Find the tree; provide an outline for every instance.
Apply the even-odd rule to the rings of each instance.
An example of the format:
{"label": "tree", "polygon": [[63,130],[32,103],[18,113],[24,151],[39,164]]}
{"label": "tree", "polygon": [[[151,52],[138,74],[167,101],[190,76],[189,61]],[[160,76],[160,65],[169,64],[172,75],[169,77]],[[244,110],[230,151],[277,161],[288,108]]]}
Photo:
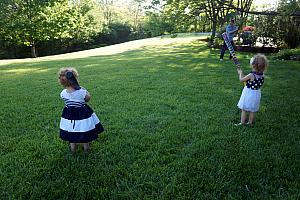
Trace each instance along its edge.
{"label": "tree", "polygon": [[[224,11],[224,8],[225,0],[221,0],[220,2],[212,0],[208,0],[203,4],[206,6],[203,6],[205,10],[206,14],[209,18],[212,23],[212,28],[211,43],[214,39],[216,34],[216,30],[218,23],[223,21],[222,18],[224,19],[225,16],[223,16],[225,12],[228,13],[228,11]],[[232,0],[229,2],[231,5]]]}
{"label": "tree", "polygon": [[80,40],[80,41],[87,40],[94,31],[94,21],[93,16],[89,13],[91,9],[91,1],[89,0],[74,1],[70,2],[67,0],[3,0],[0,5],[2,9],[0,12],[0,22],[1,28],[0,35],[3,40],[11,44],[19,45],[25,45],[30,47],[32,57],[37,57],[37,46],[40,42],[57,39],[64,39],[68,38]]}
{"label": "tree", "polygon": [[294,0],[287,1],[281,0],[278,5],[277,11],[272,11],[255,13],[256,15],[254,22],[255,28],[256,26],[255,34],[262,39],[262,43],[269,44],[271,39],[277,46],[282,47],[294,48],[300,45],[300,22],[300,15],[298,16],[300,9],[298,2]]}
{"label": "tree", "polygon": [[114,8],[114,1],[112,0],[98,0],[98,5],[99,5],[104,18],[104,24],[107,26],[113,22]]}
{"label": "tree", "polygon": [[287,1],[281,0],[279,3],[278,12],[281,14],[277,21],[280,30],[281,36],[286,44],[287,44],[288,48],[294,48],[300,45],[300,1],[298,0],[293,0]]}
{"label": "tree", "polygon": [[[4,40],[17,45],[23,45],[30,46],[31,52],[32,57],[37,57],[36,50],[36,46],[40,41],[47,40],[51,37],[53,33],[58,34],[53,30],[63,30],[56,28],[56,23],[49,19],[54,15],[50,8],[57,6],[60,3],[59,7],[62,8],[63,1],[47,0],[6,0],[1,2],[2,12],[0,12],[1,17],[0,23],[2,28],[1,35]],[[61,19],[59,16],[57,19]]]}
{"label": "tree", "polygon": [[[165,13],[170,19],[174,24],[176,28],[175,30],[180,30],[181,25],[189,25],[194,22],[196,27],[196,22],[195,18],[195,14],[203,16],[200,18],[208,20],[211,24],[212,35],[211,36],[211,43],[214,39],[218,28],[223,26],[224,22],[227,20],[226,17],[229,16],[229,13],[233,13],[237,14],[237,10],[236,7],[240,7],[241,11],[238,13],[241,19],[240,24],[241,26],[248,14],[244,12],[249,10],[253,1],[254,0],[236,0],[238,1],[230,0],[186,0],[182,1],[176,0],[168,0],[164,8]],[[183,15],[186,9],[190,10],[189,15]]]}
{"label": "tree", "polygon": [[[52,6],[54,3],[54,1],[38,0],[10,0],[3,1],[1,6],[3,10],[8,11],[6,16],[2,11],[1,14],[1,25],[3,26],[2,36],[10,41],[16,44],[23,44],[27,46],[30,46],[32,57],[37,57],[36,52],[36,45],[39,41],[47,39],[48,34],[44,34],[47,30],[45,32],[45,19],[44,15],[41,15],[46,8]],[[9,23],[5,25],[8,21]]]}
{"label": "tree", "polygon": [[15,19],[17,15],[18,8],[18,4],[9,0],[2,0],[4,1],[0,1],[0,7],[3,9],[0,9],[0,37],[3,42],[3,44],[9,46],[13,46],[15,43],[15,39],[14,39],[18,34],[18,30],[15,29],[16,23]]}
{"label": "tree", "polygon": [[160,13],[148,12],[147,15],[147,20],[144,25],[144,29],[147,34],[147,36],[151,37],[156,36],[162,35],[166,33],[167,32],[172,32],[174,27],[173,26],[173,25],[168,23],[167,20],[164,15]]}
{"label": "tree", "polygon": [[80,0],[79,2],[75,4],[70,7],[68,12],[69,12],[67,19],[69,37],[75,40],[83,42],[89,40],[89,38],[99,31],[96,26],[96,22],[92,13],[93,9],[93,5],[90,0]]}

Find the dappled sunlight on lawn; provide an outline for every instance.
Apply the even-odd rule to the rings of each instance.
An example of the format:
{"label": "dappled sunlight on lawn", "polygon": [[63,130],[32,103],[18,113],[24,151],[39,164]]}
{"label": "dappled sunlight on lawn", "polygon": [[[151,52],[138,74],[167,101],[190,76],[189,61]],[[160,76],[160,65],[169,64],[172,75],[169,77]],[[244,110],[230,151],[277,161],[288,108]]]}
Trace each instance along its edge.
{"label": "dappled sunlight on lawn", "polygon": [[49,69],[37,68],[22,68],[18,69],[14,69],[2,70],[1,69],[0,74],[4,74],[4,75],[6,74],[21,75],[33,73],[44,73],[49,71]]}
{"label": "dappled sunlight on lawn", "polygon": [[90,64],[82,66],[82,68],[86,68],[97,67],[100,65],[98,64]]}
{"label": "dappled sunlight on lawn", "polygon": [[150,68],[147,70],[151,73],[154,73],[159,71],[158,68]]}
{"label": "dappled sunlight on lawn", "polygon": [[267,111],[267,106],[265,105],[260,105],[260,113],[266,113]]}
{"label": "dappled sunlight on lawn", "polygon": [[203,70],[203,66],[198,66],[191,68],[191,71],[196,71]]}
{"label": "dappled sunlight on lawn", "polygon": [[176,63],[172,63],[166,66],[169,66],[167,67],[176,68],[180,68],[185,67],[183,65],[175,64]]}
{"label": "dappled sunlight on lawn", "polygon": [[112,45],[94,49],[86,50],[82,51],[50,56],[41,57],[33,59],[34,58],[20,59],[0,60],[0,66],[2,65],[6,65],[15,63],[30,62],[42,61],[53,60],[63,60],[72,59],[85,58],[93,56],[114,55],[126,52],[130,50],[138,49],[147,46],[162,46],[181,43],[187,43],[198,39],[206,36],[192,36],[194,37],[176,38],[165,38],[157,37],[131,41],[119,44]]}
{"label": "dappled sunlight on lawn", "polygon": [[228,95],[234,95],[239,96],[235,93],[237,92],[232,88],[228,89],[224,89],[221,91],[224,91],[222,92]]}
{"label": "dappled sunlight on lawn", "polygon": [[219,64],[211,63],[206,64],[211,68],[221,68],[223,67]]}

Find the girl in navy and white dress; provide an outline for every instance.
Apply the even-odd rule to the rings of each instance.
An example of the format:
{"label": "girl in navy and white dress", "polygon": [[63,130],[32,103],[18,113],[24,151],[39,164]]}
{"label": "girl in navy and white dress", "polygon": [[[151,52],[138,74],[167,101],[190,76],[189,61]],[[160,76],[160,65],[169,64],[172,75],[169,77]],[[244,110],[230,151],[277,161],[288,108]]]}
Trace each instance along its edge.
{"label": "girl in navy and white dress", "polygon": [[246,83],[241,95],[240,99],[237,105],[241,110],[241,116],[240,123],[236,124],[237,125],[242,125],[246,124],[247,114],[248,112],[249,114],[249,118],[247,124],[251,126],[253,126],[255,117],[255,114],[259,109],[261,97],[261,87],[264,83],[264,72],[266,69],[268,65],[268,61],[266,57],[262,54],[256,54],[251,58],[250,63],[251,68],[252,66],[252,70],[248,75],[244,75],[242,70],[241,69],[237,69],[237,71],[239,75],[239,80]]}
{"label": "girl in navy and white dress", "polygon": [[78,143],[82,143],[85,153],[90,149],[89,142],[98,139],[98,134],[104,131],[104,129],[99,120],[97,116],[90,107],[86,104],[90,99],[91,97],[88,91],[84,88],[79,86],[78,81],[78,77],[79,75],[76,69],[72,68],[61,68],[58,73],[59,77],[59,82],[64,88],[60,95],[64,102],[65,102],[65,106],[62,112],[62,116],[60,122],[60,139],[70,142],[71,151],[74,152],[76,151],[76,147]]}

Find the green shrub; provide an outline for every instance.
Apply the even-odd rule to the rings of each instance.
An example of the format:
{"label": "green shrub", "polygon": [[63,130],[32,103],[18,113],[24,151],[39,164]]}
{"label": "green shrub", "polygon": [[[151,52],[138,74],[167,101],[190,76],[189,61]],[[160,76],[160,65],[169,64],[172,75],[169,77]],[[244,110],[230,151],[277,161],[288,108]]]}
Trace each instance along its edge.
{"label": "green shrub", "polygon": [[218,37],[215,37],[213,42],[213,46],[216,48],[220,48],[223,44],[224,40]]}
{"label": "green shrub", "polygon": [[278,51],[280,52],[275,55],[275,58],[279,59],[290,60],[300,60],[300,46],[298,47],[294,49],[285,49]]}
{"label": "green shrub", "polygon": [[255,43],[257,39],[257,37],[250,31],[244,31],[244,32],[240,34],[240,38],[241,37],[243,41],[242,43],[243,45],[247,45],[251,46],[255,45]]}

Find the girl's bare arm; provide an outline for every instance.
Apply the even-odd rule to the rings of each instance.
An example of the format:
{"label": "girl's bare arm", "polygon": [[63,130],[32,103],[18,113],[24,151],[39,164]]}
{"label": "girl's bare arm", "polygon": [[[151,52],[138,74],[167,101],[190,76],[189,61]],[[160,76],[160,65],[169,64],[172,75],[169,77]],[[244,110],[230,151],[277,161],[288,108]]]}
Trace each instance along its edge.
{"label": "girl's bare arm", "polygon": [[91,95],[90,94],[86,89],[82,87],[82,89],[86,90],[86,95],[84,99],[87,103],[91,98]]}
{"label": "girl's bare arm", "polygon": [[253,80],[254,78],[252,74],[251,73],[245,76],[243,73],[244,72],[240,69],[237,69],[239,76],[240,83],[241,82],[245,82],[249,80]]}

